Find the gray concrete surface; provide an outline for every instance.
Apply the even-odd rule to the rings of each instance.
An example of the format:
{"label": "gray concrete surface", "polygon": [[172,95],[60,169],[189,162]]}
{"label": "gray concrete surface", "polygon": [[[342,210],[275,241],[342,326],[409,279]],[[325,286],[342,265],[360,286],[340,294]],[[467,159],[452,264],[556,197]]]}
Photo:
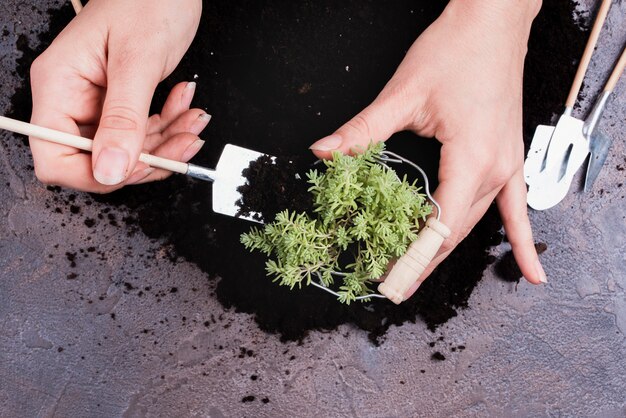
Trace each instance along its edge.
{"label": "gray concrete surface", "polygon": [[[489,270],[470,301],[471,311],[454,319],[434,335],[420,323],[391,328],[386,344],[374,348],[363,333],[344,326],[332,333],[314,333],[301,345],[283,343],[259,330],[250,316],[225,310],[215,299],[203,274],[190,264],[170,265],[161,245],[137,233],[132,239],[133,254],[126,254],[130,239],[120,229],[102,221],[92,230],[68,214],[56,214],[46,207],[51,195],[23,168],[31,162],[28,150],[16,146],[21,140],[3,131],[0,135],[0,270],[0,415],[4,417],[59,416],[381,416],[451,416],[626,417],[626,214],[624,172],[617,167],[626,167],[626,78],[620,82],[615,101],[610,105],[603,126],[616,141],[593,193],[571,192],[563,203],[551,210],[531,215],[537,239],[551,244],[543,259],[550,283],[542,287],[503,284]],[[30,3],[4,0],[0,23],[10,34],[0,38],[0,114],[6,111],[17,80],[11,75],[17,57],[14,46],[17,34],[29,34],[30,42],[36,42],[36,33],[45,28],[45,16],[37,13],[60,1],[41,1],[32,9]],[[626,39],[626,2],[615,3],[601,49],[594,59],[588,92],[595,92]],[[177,286],[180,291],[163,297],[161,302],[126,294],[121,284],[130,273],[155,292]],[[64,252],[77,251],[91,244],[107,254],[104,267],[92,258],[79,258],[77,269],[70,269]],[[446,361],[432,362],[427,344],[443,334],[446,342],[435,347],[447,356]],[[96,217],[104,205],[84,206],[85,196],[77,196],[86,216]],[[84,275],[79,285],[65,277],[73,270]],[[466,345],[466,350],[452,352],[448,343]],[[145,261],[144,253],[155,253],[157,258]],[[246,395],[256,396],[252,402],[241,402]],[[222,319],[204,325],[211,315]],[[241,346],[254,353],[242,355]]]}

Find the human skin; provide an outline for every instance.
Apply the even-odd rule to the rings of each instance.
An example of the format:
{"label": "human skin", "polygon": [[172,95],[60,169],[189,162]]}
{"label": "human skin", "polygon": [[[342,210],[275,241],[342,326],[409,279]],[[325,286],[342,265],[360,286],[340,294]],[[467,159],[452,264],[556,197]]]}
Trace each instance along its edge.
{"label": "human skin", "polygon": [[160,114],[148,116],[150,104],[157,84],[172,72],[192,42],[199,23],[202,5],[200,0],[160,1],[146,0],[91,0],[58,36],[47,50],[31,66],[31,83],[33,99],[31,123],[94,139],[92,155],[72,148],[47,142],[31,137],[30,142],[37,177],[46,184],[55,184],[83,191],[106,193],[127,185],[165,178],[171,173],[150,167],[138,161],[141,151],[180,161],[189,161],[205,143],[196,136],[209,124],[210,116],[200,109],[189,109],[196,83],[181,83],[173,88]]}
{"label": "human skin", "polygon": [[311,148],[319,158],[329,158],[335,149],[346,153],[375,141],[384,141],[396,132],[408,130],[425,137],[434,137],[441,142],[439,185],[433,196],[442,207],[441,219],[452,231],[433,260],[406,295],[411,296],[438,264],[467,236],[495,199],[516,260],[525,278],[533,284],[546,283],[546,276],[535,249],[527,211],[525,182],[523,176],[524,148],[522,132],[522,89],[523,67],[531,25],[541,6],[541,0],[452,0],[441,15],[414,43],[390,80],[373,102],[334,133],[314,143]]}
{"label": "human skin", "polygon": [[[372,140],[386,140],[395,132],[409,130],[426,137],[436,137],[442,144],[438,187],[434,195],[442,208],[442,221],[451,228],[452,234],[408,294],[413,293],[430,273],[471,230],[495,199],[516,259],[525,277],[534,284],[547,281],[535,250],[526,205],[526,187],[523,179],[522,100],[523,63],[531,24],[541,5],[540,0],[452,0],[443,13],[415,42],[393,76],[373,103],[333,134],[315,143],[311,148],[320,158],[329,158],[333,150],[348,152],[356,146],[366,146]],[[106,193],[124,186],[164,178],[170,173],[151,168],[137,161],[140,151],[187,162],[204,144],[197,136],[207,124],[209,117],[199,109],[189,109],[195,84],[181,83],[174,88],[161,113],[148,118],[148,110],[155,86],[175,68],[190,44],[197,28],[201,10],[201,0],[184,0],[184,6],[179,2],[144,0],[92,0],[35,62],[31,70],[33,97],[33,123],[67,132],[95,138],[92,154],[30,138],[37,177],[42,181],[85,191]]]}

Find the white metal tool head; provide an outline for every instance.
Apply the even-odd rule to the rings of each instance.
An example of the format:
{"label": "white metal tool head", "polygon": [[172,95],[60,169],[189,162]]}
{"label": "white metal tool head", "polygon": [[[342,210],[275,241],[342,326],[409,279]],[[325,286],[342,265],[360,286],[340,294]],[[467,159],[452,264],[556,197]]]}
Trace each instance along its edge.
{"label": "white metal tool head", "polygon": [[213,182],[213,191],[212,208],[214,212],[255,222],[260,222],[254,218],[254,213],[249,215],[242,215],[238,214],[240,208],[237,202],[241,199],[241,195],[237,188],[246,184],[246,179],[242,173],[253,162],[265,154],[231,144],[227,144],[221,154],[215,170],[210,169],[192,164],[189,164],[188,170],[186,174],[192,177]]}
{"label": "white metal tool head", "polygon": [[552,132],[555,128],[545,126],[540,128],[535,135],[524,166],[524,176],[529,187],[527,201],[528,205],[534,209],[539,210],[549,209],[557,204],[567,195],[575,174],[585,161],[589,152],[588,143],[582,133],[582,121],[579,121],[580,125],[579,132],[571,137],[571,144],[564,154],[564,160],[562,164],[546,168],[542,172],[541,168],[546,149],[552,136]]}
{"label": "white metal tool head", "polygon": [[573,117],[572,112],[594,49],[596,45],[603,25],[611,5],[611,0],[603,0],[601,5],[567,99],[565,105],[565,111],[554,128],[546,125],[540,125],[534,135],[524,168],[524,173],[526,181],[529,186],[528,197],[528,203],[533,209],[541,210],[549,208],[560,202],[565,196],[570,187],[574,175],[584,161],[589,152],[589,142],[583,134],[583,121]]}
{"label": "white metal tool head", "polygon": [[590,154],[585,178],[584,189],[585,192],[590,191],[602,168],[610,150],[612,139],[599,130],[597,130],[592,132],[589,138]]}

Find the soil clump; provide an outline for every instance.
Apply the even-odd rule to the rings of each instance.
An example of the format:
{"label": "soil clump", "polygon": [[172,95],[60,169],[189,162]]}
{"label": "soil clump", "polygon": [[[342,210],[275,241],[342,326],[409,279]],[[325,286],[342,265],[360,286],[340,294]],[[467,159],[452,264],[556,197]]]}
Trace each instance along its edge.
{"label": "soil clump", "polygon": [[242,173],[247,183],[237,189],[243,197],[236,203],[240,208],[236,216],[251,216],[255,219],[265,223],[272,222],[280,211],[288,210],[297,213],[307,212],[312,214],[313,206],[312,196],[308,191],[309,185],[305,177],[310,165],[302,163],[303,158],[293,157],[289,158],[280,156],[273,158],[267,155],[263,155],[249,165]]}

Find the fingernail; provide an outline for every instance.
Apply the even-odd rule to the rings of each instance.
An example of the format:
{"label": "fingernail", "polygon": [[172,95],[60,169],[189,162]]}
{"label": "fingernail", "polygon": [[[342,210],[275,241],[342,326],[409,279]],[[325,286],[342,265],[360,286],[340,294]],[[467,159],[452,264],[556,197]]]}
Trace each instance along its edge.
{"label": "fingernail", "polygon": [[540,262],[538,260],[536,263],[536,270],[539,277],[539,279],[543,284],[547,284],[548,283],[546,274]]}
{"label": "fingernail", "polygon": [[116,185],[122,182],[125,178],[128,168],[129,162],[129,158],[128,154],[125,150],[117,148],[104,148],[101,151],[96,162],[93,175],[98,182],[104,185]]}
{"label": "fingernail", "polygon": [[181,101],[184,107],[189,108],[189,105],[190,106],[195,93],[196,87],[196,82],[188,82],[183,91]]}
{"label": "fingernail", "polygon": [[194,156],[198,153],[205,143],[205,141],[201,140],[196,140],[187,148],[183,154],[182,159],[183,163],[188,161]]}
{"label": "fingernail", "polygon": [[336,134],[331,135],[326,137],[319,140],[308,148],[312,150],[323,151],[330,151],[335,150],[341,146],[342,140],[340,136]]}
{"label": "fingernail", "polygon": [[155,168],[149,167],[147,168],[139,171],[135,173],[128,178],[126,182],[127,185],[131,185],[136,183],[144,179],[155,171]]}
{"label": "fingernail", "polygon": [[195,120],[190,128],[190,132],[194,134],[195,135],[199,135],[206,127],[210,121],[212,117],[211,115],[204,113],[200,115],[199,115],[197,119]]}

